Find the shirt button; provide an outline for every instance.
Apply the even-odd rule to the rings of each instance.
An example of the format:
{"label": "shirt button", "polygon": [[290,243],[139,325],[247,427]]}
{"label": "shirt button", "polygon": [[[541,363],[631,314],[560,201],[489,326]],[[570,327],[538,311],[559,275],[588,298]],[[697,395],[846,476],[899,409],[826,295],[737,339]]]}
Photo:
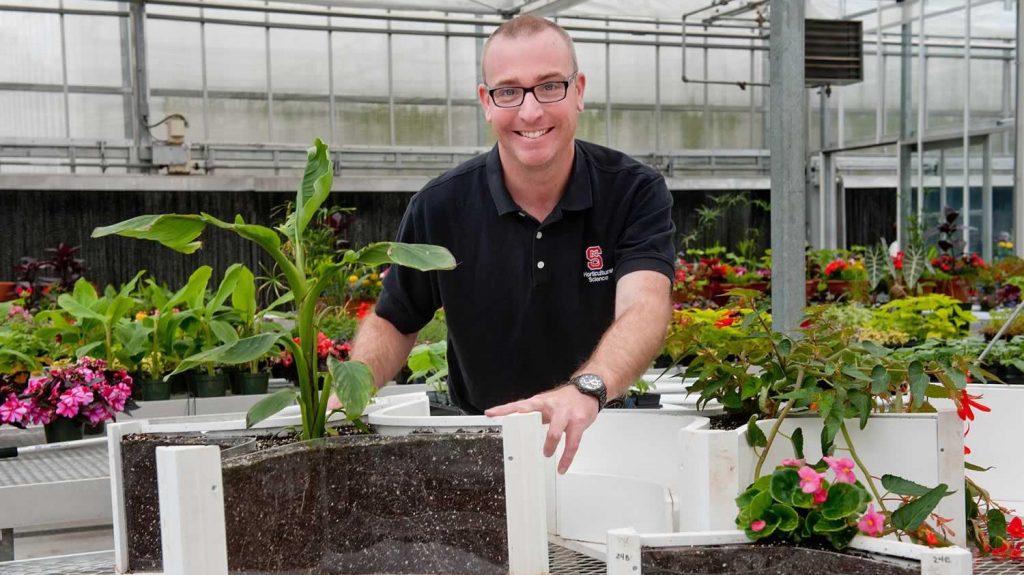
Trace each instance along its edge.
{"label": "shirt button", "polygon": [[543,269],[545,265],[546,264],[542,261],[538,261],[537,264],[537,268],[539,269]]}
{"label": "shirt button", "polygon": [[521,217],[525,217],[525,213],[521,211],[519,211],[518,214]]}
{"label": "shirt button", "polygon": [[541,239],[543,235],[544,234],[540,231],[538,231],[536,235],[537,240],[538,239]]}

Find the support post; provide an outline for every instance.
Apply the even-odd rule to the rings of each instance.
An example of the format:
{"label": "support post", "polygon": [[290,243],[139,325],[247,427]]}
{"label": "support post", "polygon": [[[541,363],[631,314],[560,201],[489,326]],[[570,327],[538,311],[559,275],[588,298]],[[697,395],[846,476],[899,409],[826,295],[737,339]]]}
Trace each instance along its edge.
{"label": "support post", "polygon": [[2,528],[0,531],[0,562],[14,561],[14,528]]}
{"label": "support post", "polygon": [[167,575],[227,575],[228,571],[223,491],[220,460],[220,449],[216,446],[190,446],[186,447],[157,447],[156,452],[162,540],[163,571]]}
{"label": "support post", "polygon": [[806,199],[807,122],[806,115],[804,56],[805,4],[803,0],[772,0],[770,54],[771,63],[770,132],[771,176],[771,242],[773,262],[772,299],[773,329],[786,333],[795,333],[804,310],[805,300],[805,243],[807,238]]}
{"label": "support post", "polygon": [[[1019,257],[1024,257],[1024,213],[1024,129],[1021,125],[1023,118],[1020,110],[1024,110],[1024,92],[1018,79],[1016,86],[1015,124],[1014,128],[1015,144],[1014,159],[1013,224],[1013,231],[1014,253]],[[1019,48],[1024,40],[1024,6],[1018,1],[1017,12],[1016,46]],[[1024,73],[1024,58],[1017,57],[1016,62],[1016,78],[1020,79]]]}
{"label": "support post", "polygon": [[608,531],[607,540],[607,575],[638,575],[641,571],[641,544],[640,537],[633,528],[621,528]]}
{"label": "support post", "polygon": [[502,420],[503,446],[509,562],[509,575],[547,575],[549,571],[547,544],[548,518],[546,507],[546,483],[543,447],[546,434],[538,412],[505,416]]}
{"label": "support post", "polygon": [[145,28],[146,15],[144,2],[130,2],[129,7],[129,18],[131,22],[132,42],[132,62],[134,130],[132,136],[133,144],[129,164],[150,163],[152,156],[151,150],[152,142],[148,127],[150,121],[148,76],[147,67]]}

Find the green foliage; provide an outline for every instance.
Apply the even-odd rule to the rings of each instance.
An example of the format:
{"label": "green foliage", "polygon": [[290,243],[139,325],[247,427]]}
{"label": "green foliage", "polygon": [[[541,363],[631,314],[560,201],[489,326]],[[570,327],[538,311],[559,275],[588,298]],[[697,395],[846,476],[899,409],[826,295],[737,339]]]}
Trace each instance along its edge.
{"label": "green foliage", "polygon": [[426,384],[434,390],[442,392],[447,391],[448,366],[447,359],[447,339],[431,343],[424,343],[416,345],[409,353],[407,364],[412,373],[410,379],[426,378]]}
{"label": "green foliage", "polygon": [[[231,231],[256,243],[272,257],[286,283],[297,310],[295,320],[301,342],[297,345],[286,333],[276,333],[276,342],[284,345],[293,354],[299,378],[299,400],[303,424],[302,435],[304,439],[320,438],[325,435],[326,407],[332,391],[346,399],[346,417],[357,419],[373,392],[373,378],[368,369],[360,369],[354,365],[338,369],[333,362],[328,373],[320,373],[317,360],[316,337],[320,330],[317,306],[322,293],[349,265],[370,266],[393,263],[425,271],[455,268],[455,260],[446,249],[434,246],[387,243],[373,244],[357,251],[346,250],[338,261],[319,263],[312,274],[307,267],[303,244],[304,233],[317,211],[330,193],[333,171],[326,145],[318,139],[308,153],[306,170],[297,191],[294,211],[283,224],[274,229],[246,223],[239,215],[230,224],[208,214],[192,215],[171,214],[142,216],[94,230],[93,237],[116,235],[152,240],[183,253],[192,253],[200,247],[198,238],[208,225]],[[209,362],[222,361],[229,356],[247,362],[270,338],[261,338],[252,342],[255,347],[242,354],[237,348],[221,346],[191,360]],[[247,424],[253,425],[282,407],[282,396],[275,394],[256,404],[247,416]],[[202,308],[204,314],[223,303],[236,287],[223,285],[205,306],[200,299],[203,294],[191,294],[190,309]],[[282,237],[293,246],[292,253],[286,255],[282,250]],[[209,332],[214,332],[212,315],[203,315],[210,319]],[[318,391],[316,383],[323,380],[323,389]]]}
{"label": "green foliage", "polygon": [[893,300],[877,309],[869,325],[877,329],[894,329],[908,334],[911,340],[922,342],[932,339],[953,339],[967,335],[970,324],[975,318],[970,312],[961,308],[958,301],[943,294],[926,295]]}

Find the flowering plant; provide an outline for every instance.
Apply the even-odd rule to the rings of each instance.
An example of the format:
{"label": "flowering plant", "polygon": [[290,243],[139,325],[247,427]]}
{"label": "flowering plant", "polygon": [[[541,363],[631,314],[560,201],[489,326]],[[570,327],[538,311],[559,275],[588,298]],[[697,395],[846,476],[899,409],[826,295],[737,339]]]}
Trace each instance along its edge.
{"label": "flowering plant", "polygon": [[987,263],[978,255],[973,253],[970,253],[959,256],[954,256],[950,254],[944,254],[933,257],[930,261],[932,268],[938,272],[952,276],[970,276],[977,275],[978,271],[988,267]]}
{"label": "flowering plant", "polygon": [[0,422],[23,428],[28,424],[47,424],[60,417],[92,425],[115,419],[116,413],[133,411],[137,406],[131,398],[133,381],[126,371],[109,369],[104,360],[91,358],[86,356],[74,363],[60,362],[52,366],[47,375],[29,379],[27,384],[20,384],[15,381],[0,380],[0,398],[4,399],[0,407]]}
{"label": "flowering plant", "polygon": [[[351,350],[351,344],[348,342],[336,342],[327,336],[322,332],[318,332],[317,339],[316,349],[318,360],[325,365],[328,357],[333,357],[339,361],[347,361]],[[289,368],[293,366],[294,362],[294,358],[291,351],[285,349],[278,357],[277,364],[285,368]],[[299,336],[292,339],[297,346],[301,346],[301,340]]]}
{"label": "flowering plant", "polygon": [[866,271],[862,260],[858,258],[836,258],[831,261],[824,267],[823,274],[825,279],[830,280],[845,280],[850,281],[866,279]]}

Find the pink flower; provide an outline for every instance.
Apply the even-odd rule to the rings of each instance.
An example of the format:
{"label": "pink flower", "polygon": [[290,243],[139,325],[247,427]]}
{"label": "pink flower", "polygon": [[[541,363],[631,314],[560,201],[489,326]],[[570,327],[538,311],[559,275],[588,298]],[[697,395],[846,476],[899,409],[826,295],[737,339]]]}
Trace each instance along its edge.
{"label": "pink flower", "polygon": [[57,405],[56,413],[61,416],[69,418],[73,418],[78,414],[79,408],[79,404],[68,394],[63,394]]}
{"label": "pink flower", "polygon": [[781,463],[782,466],[791,467],[798,467],[796,468],[802,467],[805,463],[803,459],[783,459]]}
{"label": "pink flower", "polygon": [[761,532],[765,527],[767,523],[763,520],[754,520],[750,525],[751,531],[756,532]]}
{"label": "pink flower", "polygon": [[30,404],[27,416],[28,421],[33,424],[47,424],[52,422],[55,416],[55,412],[54,409],[42,407],[36,404]]}
{"label": "pink flower", "polygon": [[107,386],[101,391],[101,395],[106,399],[112,409],[117,412],[123,411],[125,404],[131,393],[130,387],[124,383],[120,383],[115,386]]}
{"label": "pink flower", "polygon": [[819,504],[824,502],[827,500],[828,494],[827,490],[823,487],[817,491],[813,493],[813,504]]}
{"label": "pink flower", "polygon": [[800,484],[801,490],[805,493],[811,494],[817,492],[821,487],[821,483],[826,474],[817,472],[817,471],[809,466],[804,466],[797,471],[800,478]]}
{"label": "pink flower", "polygon": [[[92,391],[86,386],[75,386],[68,391],[65,395],[70,394],[71,396],[78,405],[86,405],[94,401],[94,396]],[[62,400],[63,402],[63,395]]]}
{"label": "pink flower", "polygon": [[883,533],[885,520],[884,515],[875,511],[873,503],[869,505],[867,510],[858,523],[858,529],[867,536],[879,536]]}
{"label": "pink flower", "polygon": [[19,423],[23,421],[28,412],[28,406],[17,398],[13,393],[10,393],[4,403],[0,405],[0,423]]}
{"label": "pink flower", "polygon": [[30,378],[25,392],[29,395],[34,395],[40,391],[43,387],[47,380],[47,377],[37,377],[33,378]]}
{"label": "pink flower", "polygon": [[835,474],[835,482],[852,484],[856,483],[856,478],[853,472],[854,464],[853,460],[849,458],[839,459],[827,456],[823,458]]}
{"label": "pink flower", "polygon": [[88,417],[90,424],[94,425],[108,420],[112,418],[111,414],[108,411],[102,404],[97,404],[85,410],[85,415]]}

